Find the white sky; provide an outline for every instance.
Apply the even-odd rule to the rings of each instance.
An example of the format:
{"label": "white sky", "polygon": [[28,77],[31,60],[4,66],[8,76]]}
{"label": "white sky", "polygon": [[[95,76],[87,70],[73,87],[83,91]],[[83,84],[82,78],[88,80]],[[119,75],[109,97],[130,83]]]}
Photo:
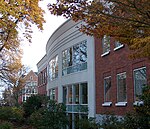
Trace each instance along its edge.
{"label": "white sky", "polygon": [[31,27],[33,28],[32,42],[31,44],[27,43],[23,43],[23,53],[24,51],[22,62],[25,65],[30,67],[33,71],[37,71],[37,69],[36,65],[41,59],[45,54],[46,53],[45,48],[46,50],[46,45],[48,40],[52,34],[62,23],[66,21],[66,19],[62,17],[58,17],[50,14],[48,10],[47,9],[47,3],[53,0],[42,0],[44,1],[40,2],[40,5],[45,11],[46,12],[44,16],[46,21],[46,23],[44,23],[44,30],[42,32],[38,30],[39,29],[35,26]]}

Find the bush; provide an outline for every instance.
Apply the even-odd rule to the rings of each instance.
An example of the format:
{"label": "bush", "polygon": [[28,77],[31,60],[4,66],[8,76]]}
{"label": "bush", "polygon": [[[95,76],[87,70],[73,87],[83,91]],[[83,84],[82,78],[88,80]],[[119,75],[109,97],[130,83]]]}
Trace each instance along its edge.
{"label": "bush", "polygon": [[121,118],[119,118],[119,117],[112,114],[110,115],[106,115],[104,116],[101,124],[100,127],[104,129],[124,129],[124,126],[123,128],[124,124],[123,122],[125,121]]}
{"label": "bush", "polygon": [[8,119],[12,117],[12,108],[10,107],[0,107],[0,119],[3,120],[10,120]]}
{"label": "bush", "polygon": [[90,119],[86,118],[82,118],[80,119],[76,122],[77,124],[76,123],[77,128],[84,129],[98,129],[99,125],[100,124],[96,123],[94,118],[88,118]]}
{"label": "bush", "polygon": [[61,129],[61,128],[66,126],[68,123],[68,119],[65,112],[66,110],[66,108],[64,104],[59,104],[55,101],[50,100],[47,107],[42,108],[35,112],[30,116],[30,122],[33,126],[38,128],[39,129]]}
{"label": "bush", "polygon": [[1,120],[5,120],[8,121],[6,120],[13,121],[18,121],[18,122],[23,120],[23,116],[24,112],[22,109],[15,107],[0,107],[0,118]]}
{"label": "bush", "polygon": [[23,108],[25,112],[25,117],[29,117],[31,114],[41,108],[42,108],[43,105],[46,105],[47,101],[48,100],[46,96],[36,95],[31,96],[28,100],[27,98],[27,101],[23,104]]}
{"label": "bush", "polygon": [[13,127],[12,123],[8,122],[4,122],[0,124],[0,129],[13,129]]}

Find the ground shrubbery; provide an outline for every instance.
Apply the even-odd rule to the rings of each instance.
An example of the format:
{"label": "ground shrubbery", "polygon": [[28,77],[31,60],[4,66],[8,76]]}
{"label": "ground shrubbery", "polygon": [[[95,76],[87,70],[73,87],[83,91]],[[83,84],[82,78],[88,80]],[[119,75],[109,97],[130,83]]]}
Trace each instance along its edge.
{"label": "ground shrubbery", "polygon": [[13,124],[10,122],[6,122],[8,121],[4,122],[1,122],[0,125],[0,129],[13,129]]}
{"label": "ground shrubbery", "polygon": [[47,105],[47,108],[44,107],[33,113],[32,114],[30,117],[30,121],[31,125],[32,125],[38,129],[61,129],[61,128],[66,126],[68,124],[68,120],[65,112],[66,110],[66,108],[64,104],[60,103],[59,104],[55,101],[49,101]]}
{"label": "ground shrubbery", "polygon": [[35,96],[31,96],[22,106],[18,107],[0,107],[0,129],[31,129],[29,128],[36,129],[61,129],[61,127],[65,127],[68,123],[68,119],[65,112],[66,110],[66,108],[64,104],[58,103],[56,101],[48,100],[46,96],[43,96],[37,95]]}
{"label": "ground shrubbery", "polygon": [[15,107],[0,107],[0,120],[9,121],[15,121],[20,122],[24,120],[24,116],[23,118],[24,113],[23,109]]}
{"label": "ground shrubbery", "polygon": [[[0,107],[0,129],[52,129],[60,129],[65,126],[69,124],[66,114],[65,115],[66,108],[64,104],[60,104],[55,101],[49,100],[48,101],[47,97],[36,95],[38,96],[33,96],[28,99],[26,103],[23,104],[23,106],[17,107]],[[78,128],[83,129],[100,129],[98,128],[105,129],[149,129],[150,127],[150,87],[146,86],[143,90],[143,95],[141,96],[141,100],[142,100],[144,104],[139,106],[135,106],[135,110],[131,113],[127,113],[124,117],[120,118],[119,118],[115,115],[105,115],[101,123],[97,123],[96,124],[95,119],[80,119],[79,121],[75,121],[76,125]]]}

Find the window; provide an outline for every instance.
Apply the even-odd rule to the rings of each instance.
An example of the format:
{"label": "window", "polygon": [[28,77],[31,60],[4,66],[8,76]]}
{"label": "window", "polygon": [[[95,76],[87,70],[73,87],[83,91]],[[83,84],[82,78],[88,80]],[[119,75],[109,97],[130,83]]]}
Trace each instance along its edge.
{"label": "window", "polygon": [[87,83],[78,83],[76,84],[68,85],[63,87],[63,102],[66,104],[87,104],[88,102],[88,88]]}
{"label": "window", "polygon": [[111,77],[109,76],[110,77],[105,77],[104,80],[104,102],[111,102],[111,90],[110,92],[111,88]]}
{"label": "window", "polygon": [[88,102],[88,88],[87,90],[88,86],[87,88],[87,83],[83,83],[79,84],[81,85],[81,97],[82,95],[81,100],[82,105],[83,104],[87,104]]}
{"label": "window", "polygon": [[24,95],[23,98],[23,102],[27,100],[26,99]]}
{"label": "window", "polygon": [[115,46],[114,50],[117,50],[123,47],[124,45],[119,42],[120,41],[115,41]]}
{"label": "window", "polygon": [[126,88],[126,73],[121,73],[117,75],[117,101],[120,102],[126,102],[127,101]]}
{"label": "window", "polygon": [[135,89],[134,93],[135,97],[134,95],[136,101],[139,100],[139,96],[142,94],[142,90],[143,86],[145,86],[147,84],[146,73],[146,67],[141,67],[143,68],[135,69],[134,72],[134,91]]}
{"label": "window", "polygon": [[72,96],[73,98],[72,90],[72,86],[68,86],[68,103],[71,104],[72,104]]}
{"label": "window", "polygon": [[33,76],[32,77],[31,75],[30,80],[33,80]]}
{"label": "window", "polygon": [[62,74],[64,77],[64,75],[80,71],[87,69],[87,45],[86,41],[84,41],[71,47],[67,49],[62,52]]}
{"label": "window", "polygon": [[67,102],[67,87],[63,87],[63,101],[65,105]]}
{"label": "window", "polygon": [[74,87],[74,92],[75,93],[74,96],[75,94],[74,99],[75,104],[79,104],[79,84],[75,84]]}
{"label": "window", "polygon": [[49,72],[50,80],[52,80],[58,77],[58,55],[56,56],[52,59],[50,60],[49,65]]}
{"label": "window", "polygon": [[110,49],[110,36],[104,35],[102,40],[103,54],[109,53]]}
{"label": "window", "polygon": [[55,89],[50,89],[50,98],[51,100],[55,100],[56,98]]}

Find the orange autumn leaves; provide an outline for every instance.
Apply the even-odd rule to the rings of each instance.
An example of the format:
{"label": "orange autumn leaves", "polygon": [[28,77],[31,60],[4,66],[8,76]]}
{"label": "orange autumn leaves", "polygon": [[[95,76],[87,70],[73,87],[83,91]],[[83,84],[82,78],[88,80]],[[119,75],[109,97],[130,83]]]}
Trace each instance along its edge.
{"label": "orange autumn leaves", "polygon": [[76,21],[81,20],[83,20],[86,24],[81,26],[80,30],[85,33],[89,35],[93,35],[97,37],[101,37],[105,34],[109,35],[113,37],[117,40],[124,44],[127,44],[132,51],[133,49],[132,57],[135,58],[146,57],[150,58],[150,5],[150,1],[148,0],[95,0],[91,1],[87,0],[57,0],[57,3],[53,4],[49,4],[48,7],[51,13],[55,15],[61,15],[68,18],[71,18]]}

